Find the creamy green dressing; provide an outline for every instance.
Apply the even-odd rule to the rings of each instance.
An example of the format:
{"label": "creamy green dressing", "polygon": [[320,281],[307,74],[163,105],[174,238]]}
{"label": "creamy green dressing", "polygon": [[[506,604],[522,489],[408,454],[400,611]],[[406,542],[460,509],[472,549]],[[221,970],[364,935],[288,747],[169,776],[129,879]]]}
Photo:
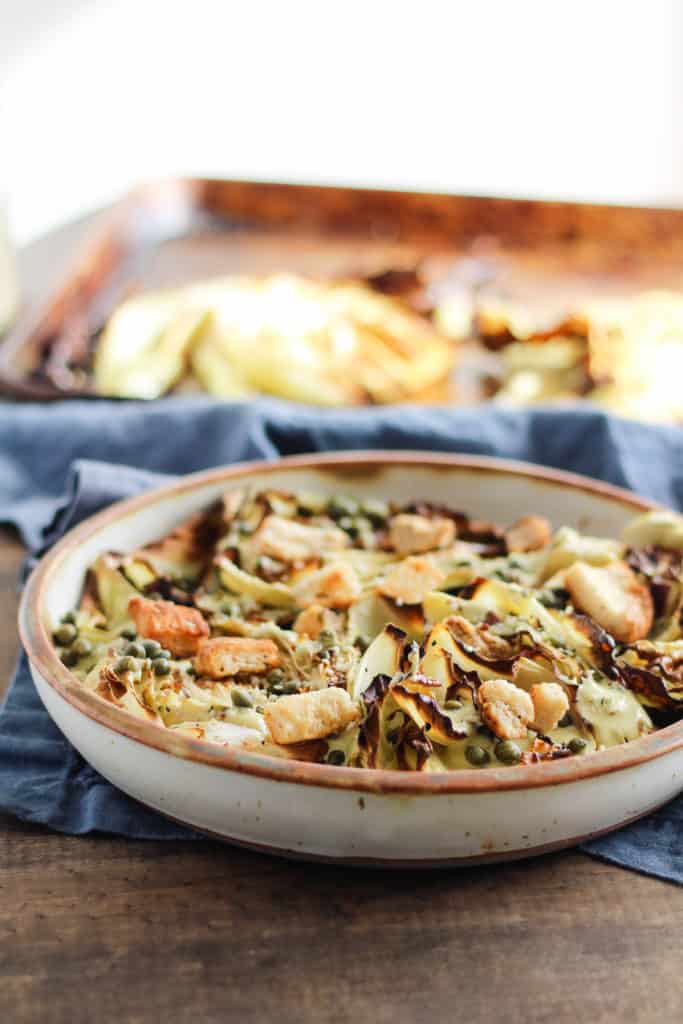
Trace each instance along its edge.
{"label": "creamy green dressing", "polygon": [[576,690],[576,709],[592,734],[597,747],[611,746],[632,740],[652,729],[652,723],[646,711],[631,692],[618,684],[605,681],[598,681],[594,678],[586,678]]}

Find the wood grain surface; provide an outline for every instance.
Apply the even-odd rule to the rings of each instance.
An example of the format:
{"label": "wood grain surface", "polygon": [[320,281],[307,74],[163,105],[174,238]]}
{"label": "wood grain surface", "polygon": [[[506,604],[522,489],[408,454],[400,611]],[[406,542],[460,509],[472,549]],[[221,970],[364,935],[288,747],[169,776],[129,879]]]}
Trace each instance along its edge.
{"label": "wood grain surface", "polygon": [[[400,1024],[425,1020],[505,1024],[672,1023],[683,1018],[683,975],[680,950],[683,930],[683,895],[680,889],[570,852],[505,866],[430,873],[384,873],[291,863],[208,842],[165,843],[66,837],[0,816],[0,1024],[77,1024],[171,1022],[277,1022],[281,1024]],[[4,691],[16,652],[16,576],[23,553],[15,538],[0,534],[0,692]],[[53,236],[23,265],[46,270],[65,252],[70,236]]]}

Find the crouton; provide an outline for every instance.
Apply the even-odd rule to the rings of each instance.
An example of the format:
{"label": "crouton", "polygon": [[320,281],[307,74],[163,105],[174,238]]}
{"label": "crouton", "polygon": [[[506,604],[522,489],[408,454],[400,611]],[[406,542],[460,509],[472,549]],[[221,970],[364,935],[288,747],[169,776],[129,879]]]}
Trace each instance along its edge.
{"label": "crouton", "polygon": [[388,538],[392,548],[401,555],[420,553],[439,548],[447,547],[453,543],[456,531],[454,522],[450,519],[440,517],[434,518],[418,515],[401,513],[393,517],[390,522]]}
{"label": "crouton", "polygon": [[341,628],[341,622],[339,616],[333,611],[319,604],[312,604],[303,609],[298,615],[293,625],[293,629],[300,635],[305,635],[312,639],[317,639],[324,628],[336,632]]}
{"label": "crouton", "polygon": [[534,708],[533,728],[545,735],[555,728],[569,709],[569,700],[562,686],[557,683],[547,682],[533,685],[530,690],[530,694]]}
{"label": "crouton", "polygon": [[540,549],[546,546],[550,541],[552,534],[551,525],[546,518],[536,515],[530,515],[519,519],[505,531],[505,538],[508,552],[524,553]]}
{"label": "crouton", "polygon": [[280,653],[276,644],[271,639],[257,639],[238,637],[216,637],[201,641],[196,655],[195,666],[200,676],[208,676],[215,679],[231,677],[240,673],[261,674],[280,665]]}
{"label": "crouton", "polygon": [[346,690],[336,686],[322,690],[282,697],[275,702],[266,704],[264,711],[265,721],[275,742],[284,745],[310,740],[321,739],[339,731],[360,717],[359,711]]}
{"label": "crouton", "polygon": [[603,567],[596,567],[583,562],[575,562],[566,572],[565,585],[576,607],[588,615],[620,642],[631,643],[646,637],[652,627],[654,615],[653,602],[649,590],[623,561],[615,561]]}
{"label": "crouton", "polygon": [[201,639],[209,636],[209,628],[199,610],[164,600],[154,601],[143,597],[135,596],[129,600],[128,610],[134,622],[138,634],[145,638],[156,640],[176,656],[185,657],[195,654]]}
{"label": "crouton", "polygon": [[519,739],[526,737],[527,727],[534,717],[534,704],[529,694],[513,683],[500,679],[483,681],[477,692],[480,714],[483,722],[497,736],[502,739]]}
{"label": "crouton", "polygon": [[305,608],[310,604],[316,604],[329,608],[347,608],[360,597],[362,588],[358,577],[352,566],[348,563],[336,562],[302,576],[292,587],[298,607]]}
{"label": "crouton", "polygon": [[319,556],[324,551],[341,549],[350,545],[350,538],[345,532],[335,526],[319,527],[304,524],[276,515],[270,515],[265,519],[253,538],[253,547],[259,554],[268,556],[289,564],[308,561]]}
{"label": "crouton", "polygon": [[426,594],[442,583],[445,577],[442,571],[427,557],[411,556],[405,559],[388,574],[378,585],[377,589],[379,594],[403,605],[416,605],[421,603]]}

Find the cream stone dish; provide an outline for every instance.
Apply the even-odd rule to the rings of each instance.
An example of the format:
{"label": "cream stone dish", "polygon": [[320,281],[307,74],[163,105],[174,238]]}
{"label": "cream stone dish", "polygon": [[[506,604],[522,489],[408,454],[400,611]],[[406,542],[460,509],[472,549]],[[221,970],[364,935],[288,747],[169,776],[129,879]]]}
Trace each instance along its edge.
{"label": "cream stone dish", "polygon": [[623,491],[568,474],[494,460],[415,453],[359,452],[246,464],[204,473],[107,509],[73,530],[42,560],[27,584],[20,611],[20,629],[37,688],[52,718],[86,759],[113,784],[159,812],[222,838],[273,852],[358,863],[425,866],[529,855],[575,843],[644,815],[683,789],[682,666],[681,519]]}

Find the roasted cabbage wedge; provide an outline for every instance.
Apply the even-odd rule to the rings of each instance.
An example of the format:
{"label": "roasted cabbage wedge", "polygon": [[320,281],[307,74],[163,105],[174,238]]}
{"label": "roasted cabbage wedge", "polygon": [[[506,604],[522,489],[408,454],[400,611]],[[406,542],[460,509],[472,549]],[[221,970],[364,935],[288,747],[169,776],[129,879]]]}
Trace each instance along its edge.
{"label": "roasted cabbage wedge", "polygon": [[[652,512],[633,520],[620,539],[589,537],[562,525],[555,529],[536,515],[501,527],[419,499],[404,505],[353,496],[234,490],[154,543],[132,552],[101,554],[89,572],[79,607],[54,624],[54,641],[62,660],[86,687],[128,713],[186,735],[275,756],[360,768],[431,771],[526,764],[576,756],[634,740],[683,714],[683,590],[681,580],[683,521],[672,513]],[[628,642],[619,635],[629,623]]]}
{"label": "roasted cabbage wedge", "polygon": [[103,395],[154,399],[182,382],[192,382],[215,396],[233,399],[261,392],[298,401],[328,406],[407,400],[426,392],[446,376],[454,362],[455,346],[429,323],[395,298],[376,293],[364,284],[351,282],[328,283],[282,273],[261,278],[237,276],[190,285],[176,290],[133,296],[121,304],[109,320],[97,347],[94,368],[96,390]]}
{"label": "roasted cabbage wedge", "polygon": [[503,404],[518,405],[586,398],[618,414],[644,420],[675,421],[683,420],[683,403],[677,383],[683,360],[683,292],[649,291],[616,297],[586,298],[563,296],[549,302],[542,294],[510,301],[491,289],[484,289],[474,300],[470,323],[464,335],[458,326],[459,295],[453,301],[446,298],[436,311],[435,320],[446,332],[459,338],[473,336],[498,355],[500,363],[495,401]]}

